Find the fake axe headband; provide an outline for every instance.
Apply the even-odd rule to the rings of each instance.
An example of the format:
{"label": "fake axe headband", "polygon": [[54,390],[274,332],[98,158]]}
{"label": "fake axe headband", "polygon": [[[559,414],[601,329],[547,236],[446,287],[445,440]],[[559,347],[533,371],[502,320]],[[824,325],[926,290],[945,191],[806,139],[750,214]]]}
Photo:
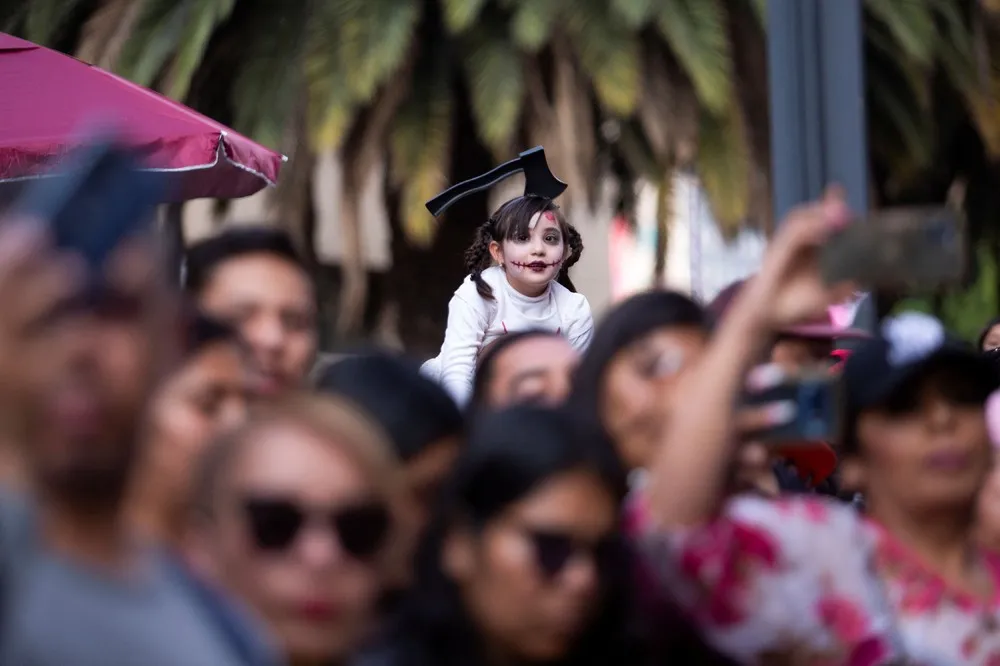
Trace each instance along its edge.
{"label": "fake axe headband", "polygon": [[433,216],[438,217],[451,205],[463,198],[489,188],[516,173],[523,172],[525,176],[525,185],[524,196],[534,195],[554,200],[567,189],[567,185],[554,176],[547,165],[543,147],[537,146],[521,153],[519,157],[505,163],[484,174],[452,186],[426,203],[427,208]]}

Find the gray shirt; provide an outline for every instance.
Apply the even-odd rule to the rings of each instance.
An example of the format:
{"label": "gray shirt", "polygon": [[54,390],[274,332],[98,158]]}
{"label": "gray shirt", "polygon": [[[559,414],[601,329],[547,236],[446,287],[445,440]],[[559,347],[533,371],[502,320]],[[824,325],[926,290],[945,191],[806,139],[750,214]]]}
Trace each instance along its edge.
{"label": "gray shirt", "polygon": [[31,506],[22,499],[0,494],[0,666],[243,666],[247,662],[232,645],[209,609],[190,586],[183,583],[167,559],[153,550],[143,551],[131,576],[103,572],[68,559],[44,547],[36,537]]}

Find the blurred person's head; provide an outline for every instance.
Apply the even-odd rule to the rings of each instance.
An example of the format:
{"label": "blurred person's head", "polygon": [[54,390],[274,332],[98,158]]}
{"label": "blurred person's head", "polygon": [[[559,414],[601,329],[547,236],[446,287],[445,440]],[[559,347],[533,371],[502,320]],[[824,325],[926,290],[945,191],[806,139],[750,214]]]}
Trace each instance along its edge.
{"label": "blurred person's head", "polygon": [[471,407],[496,409],[526,402],[535,402],[554,405],[562,403],[570,393],[572,374],[579,361],[579,354],[564,336],[549,331],[531,330],[503,335],[485,348],[478,359],[471,401]]}
{"label": "blurred person's head", "polygon": [[982,330],[977,340],[977,346],[980,351],[988,351],[1000,348],[1000,317],[995,317],[988,322]]}
{"label": "blurred person's head", "polygon": [[160,384],[149,405],[141,466],[136,479],[135,496],[137,517],[142,527],[165,539],[176,540],[192,491],[191,478],[199,458],[210,441],[224,432],[241,424],[246,418],[248,393],[245,348],[233,327],[193,312],[183,324],[183,357],[179,365]]}
{"label": "blurred person's head", "polygon": [[574,381],[574,405],[584,413],[596,416],[612,440],[625,467],[630,470],[646,467],[651,461],[675,402],[674,388],[678,375],[702,354],[708,339],[708,325],[705,312],[697,303],[682,294],[668,291],[651,291],[633,296],[614,307],[596,327],[593,339],[577,371]]}
{"label": "blurred person's head", "polygon": [[619,535],[615,471],[607,469],[593,434],[583,431],[564,409],[523,405],[496,412],[479,412],[473,420],[468,441],[420,551],[416,587],[398,630],[419,638],[425,663],[479,663],[490,654],[500,663],[575,663],[583,656],[587,663],[629,663],[621,642],[628,619],[629,578]]}
{"label": "blurred person's head", "polygon": [[192,246],[187,253],[185,267],[185,286],[200,309],[209,315],[233,324],[249,345],[253,355],[256,389],[267,395],[302,385],[314,361],[317,348],[316,302],[313,283],[289,236],[279,229],[257,227],[230,229]]}
{"label": "blurred person's head", "polygon": [[402,526],[406,533],[398,551],[405,560],[400,562],[399,584],[407,584],[411,575],[411,561],[416,539],[422,531],[430,511],[459,451],[464,423],[461,412],[446,391],[436,383],[420,374],[419,366],[387,353],[371,353],[343,358],[324,369],[317,382],[319,392],[340,396],[352,402],[385,430],[395,453],[402,465],[404,484],[408,493],[408,525]]}
{"label": "blurred person's head", "polygon": [[949,338],[940,322],[926,314],[908,313],[885,321],[878,336],[861,344],[848,359],[844,367],[846,414],[841,452],[847,477],[864,490],[868,509],[878,519],[888,522],[902,516],[934,516],[937,521],[957,516],[971,521],[976,498],[992,464],[992,450],[984,415],[984,403],[997,384],[995,373],[975,351]]}
{"label": "blurred person's head", "polygon": [[176,352],[176,298],[165,282],[158,250],[151,237],[142,236],[126,242],[113,253],[105,267],[104,287],[86,292],[86,296],[47,314],[38,327],[32,343],[39,357],[26,364],[33,369],[17,399],[24,430],[19,435],[37,490],[48,499],[56,500],[79,512],[98,506],[117,511],[125,493],[139,446],[139,432],[145,407],[155,385]]}
{"label": "blurred person's head", "polygon": [[333,397],[292,394],[271,404],[260,405],[245,424],[208,448],[199,475],[195,522],[187,552],[195,567],[249,604],[268,623],[292,664],[341,664],[369,634],[393,546],[396,516],[403,498],[397,466],[383,432],[349,404]]}

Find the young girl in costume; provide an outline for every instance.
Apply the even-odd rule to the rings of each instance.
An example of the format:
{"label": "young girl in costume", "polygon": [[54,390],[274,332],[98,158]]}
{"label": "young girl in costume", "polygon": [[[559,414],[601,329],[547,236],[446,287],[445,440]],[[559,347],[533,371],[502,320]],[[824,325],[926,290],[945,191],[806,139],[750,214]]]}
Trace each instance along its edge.
{"label": "young girl in costume", "polygon": [[593,326],[590,307],[585,297],[577,293],[568,276],[568,269],[577,262],[583,250],[580,234],[568,223],[552,200],[541,196],[527,195],[507,201],[478,229],[473,243],[466,253],[466,267],[470,273],[451,298],[444,342],[439,355],[424,365],[425,372],[438,380],[461,405],[465,404],[470,394],[478,356],[483,348],[506,333],[536,329],[549,330],[566,336],[572,345],[582,352],[591,340]]}

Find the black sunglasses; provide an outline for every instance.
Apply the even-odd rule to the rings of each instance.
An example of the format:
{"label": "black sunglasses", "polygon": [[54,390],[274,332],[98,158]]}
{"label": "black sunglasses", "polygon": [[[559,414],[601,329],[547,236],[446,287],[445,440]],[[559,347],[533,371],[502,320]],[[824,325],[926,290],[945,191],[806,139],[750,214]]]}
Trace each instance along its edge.
{"label": "black sunglasses", "polygon": [[620,541],[613,535],[601,539],[588,541],[571,534],[554,531],[525,528],[524,532],[532,544],[537,565],[546,578],[553,579],[561,573],[572,559],[583,556],[592,562],[600,577],[611,571],[621,562],[622,551]]}
{"label": "black sunglasses", "polygon": [[369,559],[379,551],[388,533],[391,522],[389,511],[382,503],[374,500],[326,509],[306,509],[293,500],[281,498],[251,497],[244,500],[242,504],[250,533],[256,547],[261,551],[274,552],[284,551],[290,548],[307,522],[316,521],[323,524],[334,533],[341,547],[350,555],[361,560]]}

